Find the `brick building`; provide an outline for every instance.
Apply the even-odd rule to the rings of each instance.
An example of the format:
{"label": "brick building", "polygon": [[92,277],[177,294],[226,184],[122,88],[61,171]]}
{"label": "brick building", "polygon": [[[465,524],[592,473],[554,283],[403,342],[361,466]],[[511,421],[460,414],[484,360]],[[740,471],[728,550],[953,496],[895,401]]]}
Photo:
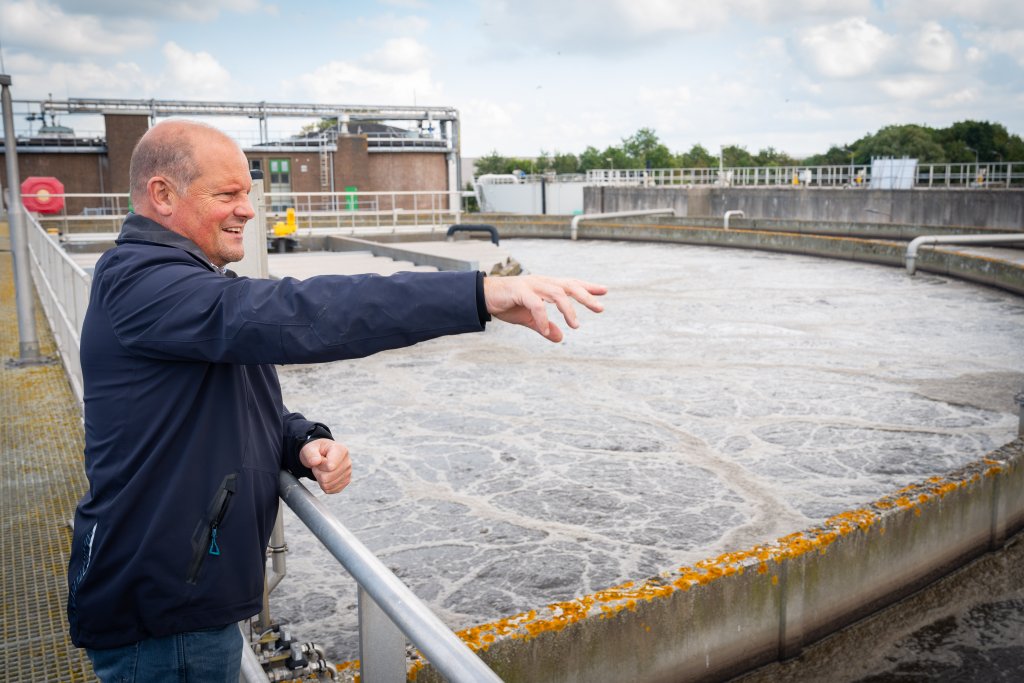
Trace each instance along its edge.
{"label": "brick building", "polygon": [[[324,131],[277,141],[267,141],[242,146],[252,168],[263,171],[265,192],[317,193],[324,192],[402,192],[454,192],[459,190],[457,116],[452,109],[447,120],[440,121],[441,136],[411,131],[373,121],[374,111],[350,107],[360,118],[350,123],[348,113],[335,118],[340,122]],[[18,155],[21,180],[34,176],[53,176],[63,183],[67,194],[127,193],[130,153],[157,115],[188,114],[188,104],[199,114],[212,103],[172,103],[179,109],[159,109],[157,101],[134,102],[148,107],[131,109],[129,101],[92,100],[63,102],[65,113],[83,113],[77,102],[93,103],[95,113],[103,113],[105,133],[101,138],[77,138],[66,130],[18,139]],[[67,213],[102,212],[99,198],[67,198]],[[388,115],[410,120],[430,119],[434,111],[393,109],[376,112],[383,121]],[[307,107],[299,111],[326,113],[347,108],[323,105],[260,105],[236,104],[232,107]],[[400,195],[386,198],[388,208],[413,209],[414,198]],[[0,185],[7,187],[3,142],[0,138]],[[272,203],[279,207],[295,201],[272,197]],[[119,199],[118,205],[123,211],[124,201]]]}

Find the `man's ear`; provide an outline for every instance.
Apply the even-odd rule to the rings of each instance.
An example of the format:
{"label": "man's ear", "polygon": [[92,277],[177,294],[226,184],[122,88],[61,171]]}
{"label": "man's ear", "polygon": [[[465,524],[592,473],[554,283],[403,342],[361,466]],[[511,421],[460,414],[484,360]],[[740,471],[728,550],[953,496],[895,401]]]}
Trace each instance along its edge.
{"label": "man's ear", "polygon": [[165,217],[170,216],[173,212],[177,197],[174,188],[167,179],[161,176],[155,176],[150,178],[147,184],[147,194],[151,205],[158,215]]}

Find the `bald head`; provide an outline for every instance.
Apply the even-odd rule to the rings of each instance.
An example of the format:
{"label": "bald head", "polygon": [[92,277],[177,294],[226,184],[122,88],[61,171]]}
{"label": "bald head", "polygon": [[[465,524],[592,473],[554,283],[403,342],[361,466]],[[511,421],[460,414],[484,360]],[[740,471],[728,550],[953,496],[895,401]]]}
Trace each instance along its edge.
{"label": "bald head", "polygon": [[131,160],[130,175],[134,211],[193,242],[214,266],[221,267],[244,257],[243,235],[245,224],[256,215],[249,198],[252,182],[247,159],[236,143],[217,129],[192,121],[168,121],[155,126],[144,135],[136,147]]}
{"label": "bald head", "polygon": [[137,213],[144,213],[149,205],[148,186],[150,179],[159,176],[166,178],[180,191],[184,192],[201,173],[200,162],[196,156],[196,150],[205,148],[205,143],[212,142],[234,144],[225,134],[213,127],[199,122],[179,120],[160,122],[145,133],[135,147],[130,162],[129,179],[132,202]]}

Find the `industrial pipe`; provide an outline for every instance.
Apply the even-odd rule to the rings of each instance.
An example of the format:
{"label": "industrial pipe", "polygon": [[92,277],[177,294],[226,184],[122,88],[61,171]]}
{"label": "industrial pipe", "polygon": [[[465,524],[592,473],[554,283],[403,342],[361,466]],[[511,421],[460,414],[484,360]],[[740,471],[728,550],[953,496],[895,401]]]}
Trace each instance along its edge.
{"label": "industrial pipe", "polygon": [[650,209],[644,210],[602,213],[588,214],[579,214],[573,217],[571,224],[571,240],[577,240],[579,222],[585,219],[610,218],[643,216],[648,215],[667,214],[678,215],[674,209]]}
{"label": "industrial pipe", "polygon": [[499,235],[497,230],[493,225],[475,224],[454,224],[447,229],[446,236],[446,240],[452,241],[454,233],[463,231],[468,232],[480,231],[489,233],[491,242],[497,246],[499,245],[500,241]]}
{"label": "industrial pipe", "polygon": [[1008,233],[1010,234],[974,235],[931,235],[917,237],[910,242],[907,249],[905,260],[908,274],[914,275],[916,271],[916,257],[920,246],[927,244],[998,244],[1020,242],[1024,242],[1024,233]]}
{"label": "industrial pipe", "polygon": [[285,538],[283,521],[284,511],[279,502],[277,515],[268,546],[271,560],[271,566],[270,571],[265,573],[263,600],[262,609],[258,616],[258,627],[261,632],[269,629],[272,625],[269,603],[269,596],[286,574],[286,554],[288,549]]}
{"label": "industrial pipe", "polygon": [[730,210],[725,212],[724,217],[724,230],[729,230],[729,221],[732,216],[744,217],[745,215],[742,210]]}

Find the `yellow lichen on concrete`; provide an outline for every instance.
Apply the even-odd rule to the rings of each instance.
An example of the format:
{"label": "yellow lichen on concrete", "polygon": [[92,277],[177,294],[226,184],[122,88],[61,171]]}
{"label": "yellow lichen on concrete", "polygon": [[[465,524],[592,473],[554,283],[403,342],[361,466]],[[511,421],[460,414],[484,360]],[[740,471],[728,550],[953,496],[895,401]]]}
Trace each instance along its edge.
{"label": "yellow lichen on concrete", "polygon": [[[778,538],[775,542],[757,545],[745,550],[725,553],[668,571],[642,582],[629,581],[576,599],[553,603],[540,610],[533,610],[458,631],[457,635],[475,652],[482,652],[503,639],[529,640],[550,632],[557,632],[587,618],[613,619],[625,611],[635,612],[643,603],[670,596],[676,592],[707,585],[723,577],[742,575],[747,567],[753,567],[773,588],[780,585],[779,575],[772,572],[772,565],[813,552],[824,554],[831,545],[841,538],[855,533],[866,534],[875,528],[880,535],[885,533],[886,526],[879,523],[885,515],[898,514],[900,510],[912,510],[915,517],[922,514],[922,507],[936,502],[955,491],[983,481],[979,469],[986,477],[1006,472],[1006,462],[987,458],[947,477],[933,476],[921,483],[908,485],[862,508],[843,512],[826,519],[821,525]],[[426,664],[421,660],[413,663],[409,671],[411,681]],[[650,627],[644,626],[645,632],[650,632]]]}

